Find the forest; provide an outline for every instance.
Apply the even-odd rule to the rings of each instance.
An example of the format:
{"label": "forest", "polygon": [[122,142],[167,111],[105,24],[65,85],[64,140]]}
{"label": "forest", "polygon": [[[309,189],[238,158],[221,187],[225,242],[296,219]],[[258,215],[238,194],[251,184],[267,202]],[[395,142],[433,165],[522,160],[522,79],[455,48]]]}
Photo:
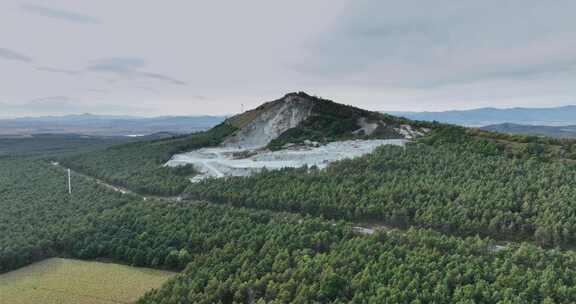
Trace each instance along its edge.
{"label": "forest", "polygon": [[527,244],[511,244],[499,251],[493,240],[477,237],[454,237],[423,229],[379,233],[371,236],[354,234],[350,223],[288,213],[254,210],[195,201],[175,202],[145,201],[136,196],[118,194],[80,176],[74,176],[74,191],[71,197],[66,192],[64,170],[41,161],[32,161],[25,159],[1,158],[1,166],[0,227],[5,232],[0,237],[0,273],[47,257],[64,256],[85,259],[109,259],[116,262],[162,269],[182,270],[181,274],[159,289],[146,294],[138,303],[432,303],[573,303],[576,299],[576,255],[570,251],[546,250]]}
{"label": "forest", "polygon": [[235,131],[234,127],[225,122],[209,130],[188,135],[113,146],[106,149],[76,155],[57,158],[59,162],[82,173],[104,180],[115,185],[128,188],[138,193],[167,196],[176,195],[182,192],[189,183],[188,178],[195,175],[195,171],[191,166],[176,168],[162,167],[172,155],[204,147],[217,145],[227,136]]}
{"label": "forest", "polygon": [[[314,168],[286,169],[275,171],[265,171],[250,177],[229,177],[225,179],[212,179],[188,186],[187,197],[240,206],[294,212],[354,221],[373,221],[401,228],[412,226],[427,228],[458,235],[480,235],[509,240],[533,240],[544,246],[568,246],[576,244],[576,210],[573,202],[576,198],[576,190],[573,186],[576,182],[576,164],[568,153],[551,145],[558,142],[542,143],[545,139],[516,138],[504,135],[499,138],[502,143],[491,138],[492,133],[484,133],[482,138],[464,128],[440,126],[434,134],[404,148],[393,146],[382,146],[376,152],[361,158],[334,163],[325,170]],[[573,145],[558,146],[571,152]]]}
{"label": "forest", "polygon": [[[103,260],[137,266],[177,271],[182,273],[159,289],[147,293],[138,303],[533,303],[575,303],[576,297],[576,252],[569,250],[576,241],[575,208],[572,203],[576,197],[574,143],[570,141],[491,133],[485,131],[435,124],[432,134],[405,147],[385,146],[364,157],[334,163],[324,170],[309,168],[264,171],[253,176],[206,180],[190,186],[186,177],[195,174],[192,168],[166,169],[160,166],[174,153],[217,144],[235,129],[225,123],[211,131],[180,137],[114,146],[101,151],[62,158],[62,163],[80,172],[136,191],[164,196],[184,194],[184,200],[157,199],[115,192],[80,174],[73,174],[73,195],[67,194],[65,169],[39,158],[0,157],[0,257],[0,274],[51,257],[68,257],[87,260]],[[365,235],[352,228],[360,222],[376,223],[398,228]]]}
{"label": "forest", "polygon": [[61,255],[63,249],[69,246],[70,237],[74,234],[81,232],[85,228],[81,222],[81,217],[87,214],[121,206],[134,200],[131,196],[122,196],[77,176],[73,176],[74,187],[72,197],[67,192],[67,177],[64,170],[41,160],[11,157],[2,157],[0,163],[0,231],[0,273],[26,265],[45,258]]}
{"label": "forest", "polygon": [[107,258],[133,265],[175,270],[183,269],[189,261],[191,255],[226,245],[229,241],[256,242],[250,235],[257,232],[262,236],[284,225],[294,228],[287,235],[299,229],[309,230],[306,240],[300,240],[317,249],[327,248],[336,239],[344,236],[345,231],[316,219],[304,219],[296,215],[232,208],[200,202],[173,202],[145,200],[137,196],[115,192],[79,175],[73,175],[73,195],[68,195],[66,185],[66,174],[63,169],[38,160],[32,161],[26,159],[4,158],[0,162],[3,169],[0,173],[0,206],[3,211],[0,215],[0,228],[4,233],[0,235],[0,273],[23,266],[48,257],[59,256],[68,256],[85,259]]}

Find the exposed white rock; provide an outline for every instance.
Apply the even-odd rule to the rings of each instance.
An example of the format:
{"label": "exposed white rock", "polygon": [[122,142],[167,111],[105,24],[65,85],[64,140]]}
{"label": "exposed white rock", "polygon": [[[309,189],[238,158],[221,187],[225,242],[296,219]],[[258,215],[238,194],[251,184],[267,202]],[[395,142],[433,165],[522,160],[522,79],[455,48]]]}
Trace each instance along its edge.
{"label": "exposed white rock", "polygon": [[310,116],[313,104],[310,100],[296,96],[288,96],[281,102],[273,102],[268,110],[258,116],[246,126],[239,131],[233,136],[224,141],[223,146],[244,149],[251,148],[251,149],[263,147],[286,131],[297,126]]}
{"label": "exposed white rock", "polygon": [[362,117],[358,119],[358,124],[361,128],[354,132],[356,133],[363,132],[364,135],[372,135],[377,128],[379,127],[378,123],[374,122],[368,122],[365,117]]}
{"label": "exposed white rock", "polygon": [[[191,164],[202,173],[193,178],[191,182],[196,182],[208,177],[241,176],[247,176],[265,168],[271,170],[289,167],[295,168],[306,166],[316,166],[324,169],[329,163],[340,160],[357,157],[373,152],[380,145],[395,145],[402,146],[408,141],[403,139],[394,139],[392,140],[356,140],[333,142],[318,147],[310,146],[295,146],[289,149],[277,151],[242,149],[231,147],[223,147],[205,148],[186,153],[174,155],[171,160],[167,162],[166,166],[174,167]],[[237,155],[251,155],[244,158],[238,158]]]}
{"label": "exposed white rock", "polygon": [[405,138],[407,139],[411,139],[423,136],[424,135],[430,130],[426,131],[423,129],[418,129],[414,128],[410,125],[402,125],[398,128],[394,129]]}

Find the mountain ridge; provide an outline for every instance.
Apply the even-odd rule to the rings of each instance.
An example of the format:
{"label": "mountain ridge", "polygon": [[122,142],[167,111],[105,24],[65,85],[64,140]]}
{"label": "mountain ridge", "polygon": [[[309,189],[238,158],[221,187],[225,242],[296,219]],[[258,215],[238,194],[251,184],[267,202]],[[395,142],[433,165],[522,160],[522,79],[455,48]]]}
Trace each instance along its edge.
{"label": "mountain ridge", "polygon": [[490,107],[466,110],[435,111],[419,112],[387,112],[393,115],[399,115],[411,119],[443,122],[475,127],[504,123],[513,123],[531,125],[559,126],[564,125],[576,125],[576,105],[565,105],[567,106],[536,108],[519,107],[509,108],[498,108]]}
{"label": "mountain ridge", "polygon": [[527,125],[511,123],[504,123],[498,124],[485,126],[480,129],[484,130],[502,133],[515,134],[526,135],[543,136],[557,138],[563,138],[572,139],[576,138],[576,125],[558,126]]}
{"label": "mountain ridge", "polygon": [[205,130],[212,127],[225,119],[225,117],[219,116],[169,116],[147,117],[85,114],[74,115],[31,117],[8,119],[0,119],[0,135],[27,135],[43,133],[62,134],[76,134],[106,136],[147,135],[162,132],[167,132],[183,134]]}

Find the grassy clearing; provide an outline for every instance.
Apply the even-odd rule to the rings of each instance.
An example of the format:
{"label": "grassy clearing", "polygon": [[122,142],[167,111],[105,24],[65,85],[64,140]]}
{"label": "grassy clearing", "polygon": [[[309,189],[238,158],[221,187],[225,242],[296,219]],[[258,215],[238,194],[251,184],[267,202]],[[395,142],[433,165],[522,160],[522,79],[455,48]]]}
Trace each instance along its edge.
{"label": "grassy clearing", "polygon": [[133,303],[148,290],[159,287],[176,273],[139,268],[115,264],[74,260],[58,258],[52,258],[15,271],[0,275],[0,304],[35,304],[39,303],[48,304],[97,304],[120,303]]}

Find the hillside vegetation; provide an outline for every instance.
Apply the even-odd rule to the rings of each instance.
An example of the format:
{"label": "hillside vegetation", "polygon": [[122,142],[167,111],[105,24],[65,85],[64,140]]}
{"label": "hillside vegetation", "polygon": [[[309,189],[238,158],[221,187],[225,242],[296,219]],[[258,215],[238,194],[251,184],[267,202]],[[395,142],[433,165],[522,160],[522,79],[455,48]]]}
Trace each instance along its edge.
{"label": "hillside vegetation", "polygon": [[[315,219],[304,219],[293,215],[232,208],[197,202],[168,203],[151,200],[145,201],[136,196],[117,193],[81,176],[73,176],[73,196],[68,195],[66,187],[66,172],[60,168],[42,162],[25,159],[0,159],[0,194],[0,228],[4,233],[0,234],[0,273],[15,269],[49,257],[68,256],[84,259],[105,258],[134,265],[181,271],[190,261],[191,255],[219,248],[229,243],[258,244],[263,236],[276,238],[274,231],[283,235],[307,234],[301,241],[312,248],[325,251],[335,239],[345,236],[346,231]],[[300,221],[303,225],[294,225]]]}
{"label": "hillside vegetation", "polygon": [[[422,123],[391,117],[387,125],[395,130],[402,125],[431,129],[426,136],[413,140],[407,147],[383,146],[363,157],[335,162],[322,171],[315,167],[262,172],[249,177],[227,177],[190,184],[186,178],[196,173],[192,168],[169,169],[161,166],[175,153],[221,144],[252,118],[246,116],[244,120],[224,123],[209,131],[182,137],[115,146],[105,150],[62,159],[63,163],[81,172],[139,192],[166,195],[185,193],[185,201],[144,199],[136,195],[115,193],[82,176],[74,175],[74,193],[71,197],[66,193],[64,169],[41,161],[16,158],[0,158],[0,231],[7,232],[0,235],[0,272],[6,272],[49,257],[62,256],[84,259],[101,259],[138,266],[181,271],[180,275],[138,300],[139,304],[249,303],[575,303],[576,297],[576,252],[542,248],[560,246],[569,249],[576,245],[576,189],[576,146],[575,141],[496,133],[435,123]],[[351,133],[353,121],[359,122],[356,109],[321,101],[317,105],[329,105],[327,110],[317,110],[298,126],[279,136],[276,146],[308,139],[323,142],[364,135]],[[361,236],[353,227],[358,221],[403,228]],[[494,239],[518,242],[498,247]]]}
{"label": "hillside vegetation", "polygon": [[502,135],[498,140],[488,137],[496,134],[484,134],[458,127],[438,126],[434,134],[406,148],[391,146],[380,147],[376,152],[361,158],[334,163],[325,170],[306,168],[263,172],[250,177],[232,177],[225,179],[213,179],[189,186],[187,193],[191,197],[240,206],[305,213],[333,218],[360,221],[374,221],[398,227],[414,226],[432,228],[453,234],[470,235],[480,234],[505,239],[530,239],[547,246],[576,244],[576,210],[572,203],[576,198],[576,191],[571,185],[576,184],[576,162],[559,157],[565,154],[562,149],[574,146],[559,146],[552,149],[540,143],[522,143]]}
{"label": "hillside vegetation", "polygon": [[496,251],[493,242],[487,239],[450,237],[426,230],[382,233],[371,236],[354,235],[349,224],[341,222],[335,224],[316,218],[192,202],[171,203],[141,200],[137,197],[111,192],[80,176],[74,176],[75,186],[74,196],[69,197],[65,190],[65,174],[63,170],[41,162],[24,159],[0,159],[1,170],[0,227],[4,233],[0,235],[0,272],[23,266],[47,257],[64,255],[85,259],[104,258],[133,265],[184,271],[161,288],[146,295],[137,303],[191,304],[196,303],[411,303],[557,303],[576,302],[576,257],[574,253],[540,249],[530,245],[509,245],[506,249]]}
{"label": "hillside vegetation", "polygon": [[185,136],[113,146],[102,151],[97,151],[60,159],[61,163],[78,171],[101,179],[118,186],[126,187],[140,193],[159,195],[176,195],[182,192],[189,183],[189,178],[195,175],[195,169],[190,166],[171,168],[163,166],[174,154],[199,148],[217,145],[227,136],[233,133],[237,129],[225,122],[208,131],[196,133]]}
{"label": "hillside vegetation", "polygon": [[160,289],[150,293],[137,302],[141,304],[164,303],[340,303],[553,303],[570,303],[576,300],[575,278],[576,255],[569,253],[561,253],[557,251],[545,251],[528,245],[516,246],[500,252],[491,252],[490,242],[476,238],[462,239],[444,236],[428,231],[412,230],[405,234],[392,233],[366,237],[356,237],[337,242],[324,252],[316,252],[298,244],[299,237],[286,235],[286,239],[268,239],[261,245],[250,246],[241,251],[231,245],[208,253],[196,256],[183,273]]}
{"label": "hillside vegetation", "polygon": [[0,210],[0,256],[0,273],[21,267],[42,259],[58,255],[74,246],[73,239],[76,234],[88,229],[82,219],[86,215],[121,206],[135,200],[129,196],[124,196],[101,187],[80,177],[73,176],[73,197],[67,194],[67,177],[65,171],[42,161],[22,158],[0,158]]}

